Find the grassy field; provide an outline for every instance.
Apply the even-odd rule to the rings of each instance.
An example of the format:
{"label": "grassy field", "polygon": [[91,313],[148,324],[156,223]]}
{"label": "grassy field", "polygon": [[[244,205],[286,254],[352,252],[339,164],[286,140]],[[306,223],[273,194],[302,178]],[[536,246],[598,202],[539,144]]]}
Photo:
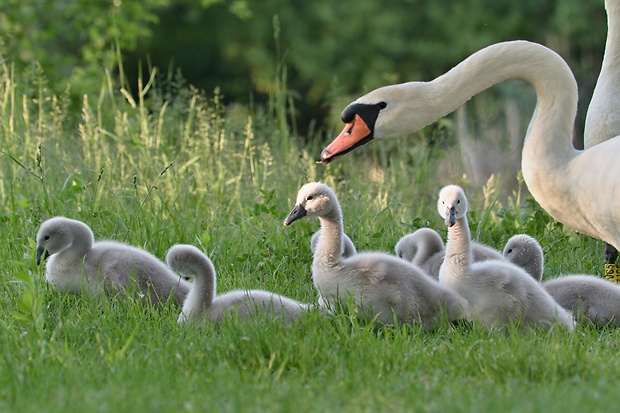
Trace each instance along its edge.
{"label": "grassy field", "polygon": [[0,69],[0,245],[3,253],[0,259],[0,411],[15,412],[294,411],[298,412],[443,411],[609,411],[619,405],[620,343],[617,330],[580,324],[573,334],[561,331],[522,331],[515,327],[490,332],[476,324],[464,323],[427,332],[415,326],[382,326],[356,320],[341,311],[327,318],[313,313],[291,327],[260,319],[250,323],[231,319],[218,326],[177,326],[178,308],[151,309],[131,300],[95,299],[65,295],[45,285],[43,268],[35,266],[35,234],[42,221],[58,214],[81,220],[91,226],[96,238],[124,241],[143,248],[161,258],[174,243],[196,244],[211,257],[218,272],[218,292],[239,288],[264,288],[308,303],[318,300],[310,279],[310,235],[319,228],[317,220],[303,220],[288,228],[281,225],[303,183],[320,179],[335,188],[343,208],[346,230],[360,250],[392,251],[400,236],[426,225],[446,234],[435,208],[437,191],[448,182],[466,187],[470,201],[470,224],[474,238],[500,249],[511,235],[525,232],[539,239],[546,253],[545,279],[563,273],[602,273],[602,243],[569,231],[549,218],[523,190],[508,193],[490,183],[483,189],[471,185],[463,174],[459,156],[419,136],[372,144],[327,166],[315,164],[324,142],[291,138],[283,126],[285,99],[275,96],[266,110],[221,105],[219,93],[204,94],[189,88],[162,87],[145,80],[137,98],[113,86],[112,78],[102,78],[101,94],[75,102],[66,95],[51,95],[40,73],[16,73],[4,65]]}

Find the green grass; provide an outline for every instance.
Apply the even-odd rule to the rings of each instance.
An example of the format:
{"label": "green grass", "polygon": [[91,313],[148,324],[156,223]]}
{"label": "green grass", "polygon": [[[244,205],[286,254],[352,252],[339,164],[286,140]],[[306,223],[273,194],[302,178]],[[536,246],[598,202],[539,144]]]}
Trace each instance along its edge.
{"label": "green grass", "polygon": [[150,309],[130,300],[96,299],[61,294],[44,283],[43,270],[34,264],[34,238],[41,221],[58,214],[88,222],[98,239],[117,239],[146,249],[161,258],[173,243],[196,244],[211,257],[217,269],[219,292],[235,288],[264,288],[309,303],[317,300],[310,278],[310,236],[318,227],[317,220],[303,220],[288,228],[281,225],[303,183],[320,179],[335,188],[343,207],[346,230],[360,250],[391,251],[401,235],[426,225],[446,234],[435,208],[436,194],[448,182],[465,186],[471,203],[470,224],[474,238],[501,249],[510,236],[524,231],[540,240],[546,253],[545,278],[564,272],[601,273],[603,243],[575,234],[553,221],[532,199],[488,185],[485,191],[468,183],[462,174],[458,153],[444,154],[416,137],[369,145],[327,166],[315,164],[323,142],[291,140],[284,146],[281,128],[276,143],[271,140],[280,119],[233,105],[224,108],[218,95],[183,89],[164,99],[154,82],[147,82],[136,101],[115,89],[113,79],[103,78],[101,93],[78,102],[48,93],[41,74],[14,74],[9,66],[0,66],[0,116],[0,276],[0,411],[38,412],[262,411],[610,411],[620,402],[616,386],[620,369],[620,341],[616,330],[582,325],[572,334],[561,331],[521,331],[513,327],[491,332],[476,324],[444,325],[429,333],[416,326],[381,326],[352,319],[342,311],[328,318],[312,314],[290,327],[263,320],[248,322],[232,319],[219,326],[177,326],[178,310],[170,307]]}

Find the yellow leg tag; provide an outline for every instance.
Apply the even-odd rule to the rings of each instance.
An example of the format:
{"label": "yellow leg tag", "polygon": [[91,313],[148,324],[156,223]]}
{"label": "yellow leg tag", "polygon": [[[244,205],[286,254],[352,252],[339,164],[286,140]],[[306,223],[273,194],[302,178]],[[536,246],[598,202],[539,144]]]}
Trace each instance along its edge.
{"label": "yellow leg tag", "polygon": [[620,283],[620,265],[618,264],[605,264],[605,278],[611,281],[615,282]]}

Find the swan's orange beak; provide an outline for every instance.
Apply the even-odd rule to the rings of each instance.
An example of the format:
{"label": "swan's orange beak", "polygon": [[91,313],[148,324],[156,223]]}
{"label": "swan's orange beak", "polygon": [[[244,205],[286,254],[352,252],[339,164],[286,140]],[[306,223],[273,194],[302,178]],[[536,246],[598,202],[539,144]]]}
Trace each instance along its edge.
{"label": "swan's orange beak", "polygon": [[353,121],[346,124],[341,133],[322,151],[320,163],[328,164],[331,161],[338,156],[343,155],[358,146],[362,145],[372,139],[372,130],[368,127],[366,123],[360,116],[356,114]]}

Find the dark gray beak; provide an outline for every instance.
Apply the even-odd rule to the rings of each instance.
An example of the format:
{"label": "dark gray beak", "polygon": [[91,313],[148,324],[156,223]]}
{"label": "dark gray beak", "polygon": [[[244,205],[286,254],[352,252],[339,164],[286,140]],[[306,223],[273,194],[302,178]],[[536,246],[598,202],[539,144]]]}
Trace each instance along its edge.
{"label": "dark gray beak", "polygon": [[456,220],[456,212],[455,207],[451,207],[446,209],[446,211],[445,222],[448,227],[451,227],[455,224]]}
{"label": "dark gray beak", "polygon": [[47,250],[43,247],[38,247],[36,253],[36,264],[39,265],[40,265],[41,261],[41,257],[43,256],[43,261],[45,261],[49,256],[49,254]]}
{"label": "dark gray beak", "polygon": [[303,206],[301,205],[296,205],[284,220],[284,225],[287,226],[294,222],[295,221],[302,218],[306,216],[307,212]]}

